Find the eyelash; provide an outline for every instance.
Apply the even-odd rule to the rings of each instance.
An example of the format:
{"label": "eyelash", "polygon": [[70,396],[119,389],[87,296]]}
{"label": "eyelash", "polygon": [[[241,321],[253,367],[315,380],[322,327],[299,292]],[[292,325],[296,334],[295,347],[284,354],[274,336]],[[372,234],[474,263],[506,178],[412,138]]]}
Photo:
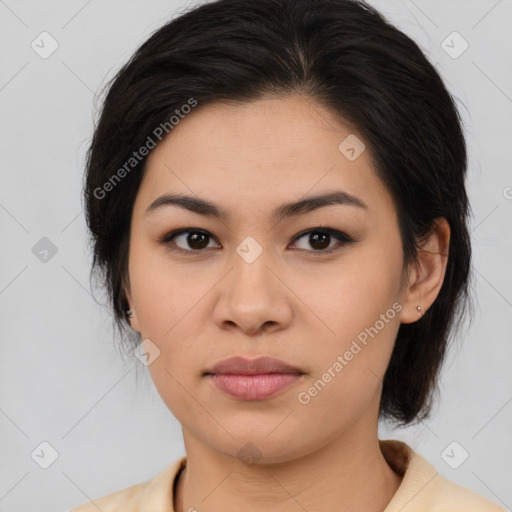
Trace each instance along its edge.
{"label": "eyelash", "polygon": [[[293,243],[310,234],[315,233],[319,233],[331,236],[338,240],[338,244],[328,250],[306,250],[306,252],[310,252],[315,255],[321,255],[332,254],[343,247],[356,241],[347,234],[335,229],[326,227],[316,227],[301,232],[291,241]],[[212,238],[215,238],[209,232],[196,228],[182,228],[170,232],[160,239],[159,243],[166,246],[171,251],[182,254],[198,254],[206,251],[206,249],[198,250],[188,250],[177,247],[175,244],[172,244],[172,240],[181,234],[196,233]]]}

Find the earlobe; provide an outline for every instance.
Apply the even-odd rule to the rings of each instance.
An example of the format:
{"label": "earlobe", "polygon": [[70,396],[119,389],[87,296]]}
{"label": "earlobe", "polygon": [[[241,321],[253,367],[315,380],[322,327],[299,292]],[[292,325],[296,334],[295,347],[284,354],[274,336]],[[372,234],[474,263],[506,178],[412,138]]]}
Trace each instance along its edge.
{"label": "earlobe", "polygon": [[422,300],[418,287],[421,283],[418,279],[407,289],[409,290],[407,298],[404,302],[400,317],[400,322],[406,324],[415,322],[421,318],[428,308]]}
{"label": "earlobe", "polygon": [[411,323],[420,319],[436,299],[441,289],[445,276],[449,253],[450,228],[446,218],[440,217],[434,220],[430,236],[418,252],[418,256],[414,270],[411,274],[403,303],[403,307],[400,318],[401,323]]}

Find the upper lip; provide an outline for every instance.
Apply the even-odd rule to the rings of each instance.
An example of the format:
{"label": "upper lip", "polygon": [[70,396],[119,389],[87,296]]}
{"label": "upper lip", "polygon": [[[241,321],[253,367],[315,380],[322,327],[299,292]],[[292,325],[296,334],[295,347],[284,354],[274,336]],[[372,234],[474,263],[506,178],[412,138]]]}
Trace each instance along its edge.
{"label": "upper lip", "polygon": [[239,356],[234,356],[220,361],[207,370],[204,374],[223,374],[252,375],[274,373],[293,373],[304,374],[301,370],[276,358],[263,356],[252,359]]}

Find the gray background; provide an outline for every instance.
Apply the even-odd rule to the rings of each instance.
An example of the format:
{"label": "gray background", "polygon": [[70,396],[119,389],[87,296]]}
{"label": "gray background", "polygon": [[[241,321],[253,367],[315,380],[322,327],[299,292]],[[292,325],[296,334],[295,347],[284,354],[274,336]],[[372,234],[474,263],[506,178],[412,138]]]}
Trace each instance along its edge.
{"label": "gray background", "polygon": [[[184,453],[180,427],[158,396],[145,369],[137,360],[125,361],[115,348],[109,313],[93,300],[89,276],[90,261],[80,195],[84,156],[92,133],[95,94],[149,34],[189,3],[158,0],[143,2],[65,0],[30,1],[0,0],[0,36],[2,52],[0,72],[1,152],[0,224],[2,233],[0,279],[1,336],[0,353],[0,511],[59,511],[150,478]],[[472,228],[477,306],[475,320],[468,333],[453,344],[442,373],[440,398],[429,421],[397,432],[382,426],[381,438],[397,438],[409,443],[435,466],[442,475],[485,496],[507,508],[512,508],[512,377],[510,372],[512,299],[512,229],[511,117],[512,111],[512,0],[384,1],[370,2],[421,45],[456,97],[465,123],[470,156],[468,185],[474,213]],[[30,456],[46,440],[58,452],[58,459],[44,470]],[[47,52],[52,42],[39,36],[45,30],[58,44],[57,50],[45,60],[31,46],[32,40]],[[469,48],[455,59],[444,50],[460,53],[463,41],[452,36],[442,43],[455,30],[469,43]],[[58,252],[41,253],[49,243],[40,239],[47,237]],[[39,464],[51,453],[43,444]],[[465,451],[470,455],[457,469]]]}

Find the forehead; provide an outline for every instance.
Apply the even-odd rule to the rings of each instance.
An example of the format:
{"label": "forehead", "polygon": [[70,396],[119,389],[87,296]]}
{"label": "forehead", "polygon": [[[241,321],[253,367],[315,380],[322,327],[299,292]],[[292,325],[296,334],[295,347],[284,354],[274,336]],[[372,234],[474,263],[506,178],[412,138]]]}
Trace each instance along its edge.
{"label": "forehead", "polygon": [[364,146],[364,138],[339,120],[335,115],[310,97],[300,95],[274,96],[244,103],[220,102],[197,106],[175,126],[170,133],[149,155],[144,178],[138,194],[146,205],[158,194],[177,191],[212,198],[229,208],[241,208],[245,202],[271,205],[336,188],[359,197],[373,210],[389,206],[390,198],[374,171],[370,153]]}

